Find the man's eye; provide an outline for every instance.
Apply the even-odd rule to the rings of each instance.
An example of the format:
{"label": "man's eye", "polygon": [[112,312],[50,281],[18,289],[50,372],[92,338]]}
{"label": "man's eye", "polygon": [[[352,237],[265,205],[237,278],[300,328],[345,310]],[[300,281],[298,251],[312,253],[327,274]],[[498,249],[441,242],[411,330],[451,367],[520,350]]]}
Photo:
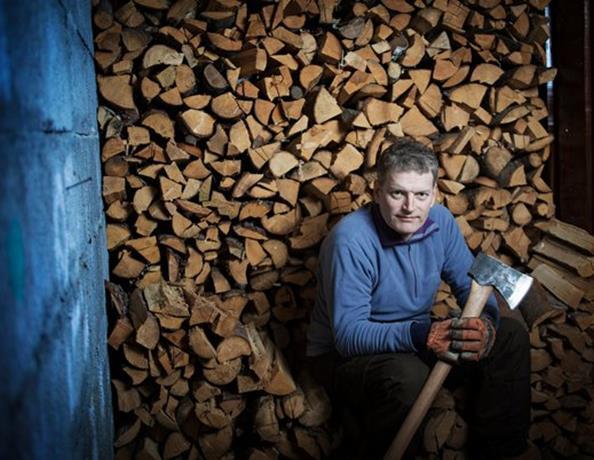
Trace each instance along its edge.
{"label": "man's eye", "polygon": [[421,199],[426,199],[429,195],[428,193],[424,192],[419,192],[421,193],[417,193],[416,196]]}
{"label": "man's eye", "polygon": [[403,192],[399,191],[394,191],[390,193],[393,198],[399,198],[403,197]]}

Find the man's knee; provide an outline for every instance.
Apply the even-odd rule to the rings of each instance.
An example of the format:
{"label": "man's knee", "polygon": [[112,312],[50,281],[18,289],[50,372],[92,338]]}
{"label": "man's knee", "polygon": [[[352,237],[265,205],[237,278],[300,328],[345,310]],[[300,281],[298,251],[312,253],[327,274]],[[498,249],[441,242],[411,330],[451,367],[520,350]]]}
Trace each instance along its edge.
{"label": "man's knee", "polygon": [[429,369],[427,365],[414,354],[393,354],[391,355],[384,355],[375,363],[368,370],[366,377],[366,385],[369,393],[375,393],[376,397],[388,400],[395,400],[405,406],[409,406],[413,404],[421,389],[429,373]]}
{"label": "man's knee", "polygon": [[406,374],[401,383],[402,387],[401,390],[403,402],[408,405],[412,405],[420,392],[427,378],[429,371],[428,367],[422,363],[420,365]]}
{"label": "man's knee", "polygon": [[530,345],[528,333],[522,324],[512,318],[506,317],[502,317],[497,332],[495,345],[490,354],[487,366],[491,368],[497,374],[509,373],[517,378],[527,378],[530,371]]}
{"label": "man's knee", "polygon": [[522,324],[513,318],[507,317],[501,317],[499,327],[497,333],[497,341],[501,348],[507,349],[513,352],[524,351],[529,350],[530,346],[528,333]]}

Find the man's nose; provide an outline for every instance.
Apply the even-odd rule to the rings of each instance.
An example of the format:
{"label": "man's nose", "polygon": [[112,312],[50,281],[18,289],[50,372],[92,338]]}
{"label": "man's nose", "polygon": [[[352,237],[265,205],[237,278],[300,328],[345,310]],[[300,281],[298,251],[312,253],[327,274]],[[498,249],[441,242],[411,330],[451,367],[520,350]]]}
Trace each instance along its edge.
{"label": "man's nose", "polygon": [[404,200],[403,204],[403,208],[406,210],[413,210],[415,205],[414,194],[410,193],[412,194],[406,194]]}

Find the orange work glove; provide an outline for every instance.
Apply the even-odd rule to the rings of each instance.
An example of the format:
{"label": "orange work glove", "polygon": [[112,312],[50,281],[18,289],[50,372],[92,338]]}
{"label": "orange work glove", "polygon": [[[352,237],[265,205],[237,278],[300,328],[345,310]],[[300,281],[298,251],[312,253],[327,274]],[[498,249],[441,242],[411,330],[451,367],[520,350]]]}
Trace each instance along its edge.
{"label": "orange work glove", "polygon": [[437,321],[432,323],[428,334],[426,343],[427,349],[431,350],[439,359],[451,363],[456,362],[457,358],[450,350],[452,341],[451,338],[451,329],[452,319],[447,319],[449,320]]}
{"label": "orange work glove", "polygon": [[457,318],[452,320],[450,328],[450,336],[452,340],[450,349],[455,352],[460,352],[459,359],[469,361],[478,361],[488,355],[495,341],[495,328],[492,323],[487,317],[478,318]]}

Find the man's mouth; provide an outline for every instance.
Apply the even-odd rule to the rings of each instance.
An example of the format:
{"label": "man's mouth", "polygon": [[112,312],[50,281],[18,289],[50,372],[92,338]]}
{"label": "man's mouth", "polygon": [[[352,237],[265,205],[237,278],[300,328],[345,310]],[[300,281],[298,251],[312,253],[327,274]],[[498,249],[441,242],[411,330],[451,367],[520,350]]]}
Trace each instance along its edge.
{"label": "man's mouth", "polygon": [[397,219],[405,221],[413,221],[417,219],[417,217],[415,216],[408,216],[396,215]]}

